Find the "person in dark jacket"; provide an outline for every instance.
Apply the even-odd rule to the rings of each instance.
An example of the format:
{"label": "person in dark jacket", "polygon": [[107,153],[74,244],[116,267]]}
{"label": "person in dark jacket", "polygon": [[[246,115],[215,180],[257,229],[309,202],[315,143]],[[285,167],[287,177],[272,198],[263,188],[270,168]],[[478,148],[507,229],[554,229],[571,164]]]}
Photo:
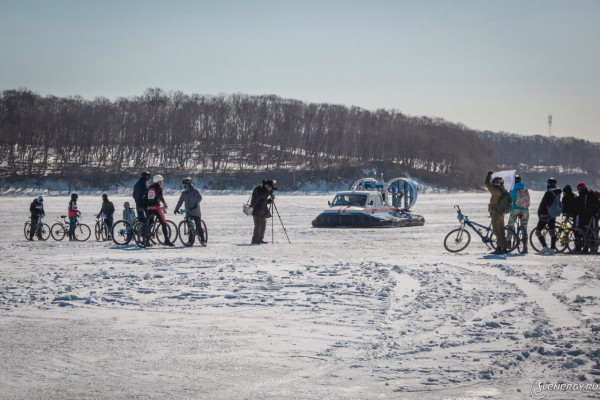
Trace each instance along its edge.
{"label": "person in dark jacket", "polygon": [[[560,198],[562,192],[560,188],[557,187],[557,182],[555,178],[549,178],[547,181],[547,190],[542,199],[538,208],[538,214],[539,220],[535,229],[535,233],[543,248],[539,250],[539,254],[544,255],[554,255],[556,247],[557,236],[555,229],[555,224],[556,218],[551,216],[549,212],[549,209],[554,202],[556,198]],[[541,232],[546,225],[548,226],[551,242],[550,248],[547,247],[547,243]]]}
{"label": "person in dark jacket", "polygon": [[592,242],[592,230],[587,228],[591,224],[590,228],[594,228],[595,217],[598,213],[600,207],[600,203],[592,191],[589,190],[584,182],[580,182],[577,186],[580,213],[578,227],[587,233],[587,240],[583,248],[583,252],[585,253],[589,252],[588,243]]}
{"label": "person in dark jacket", "polygon": [[[40,219],[45,216],[45,212],[43,206],[43,198],[41,195],[34,199],[30,205],[31,223],[30,227],[29,240],[33,240],[33,238],[37,230]],[[41,238],[41,232],[37,232],[39,238]]]}
{"label": "person in dark jacket", "polygon": [[146,208],[147,204],[147,193],[148,187],[151,177],[150,172],[146,171],[141,173],[141,176],[134,186],[133,193],[133,197],[135,201],[136,207],[136,211],[138,218],[140,222],[144,223],[144,227],[146,227],[147,216],[147,212]]}
{"label": "person in dark jacket", "polygon": [[[147,196],[147,215],[149,219],[154,214],[160,222],[165,241],[165,245],[170,246],[175,246],[170,240],[169,228],[167,227],[167,223],[160,204],[162,203],[165,209],[168,207],[166,201],[164,200],[162,186],[165,179],[160,175],[155,175],[153,178],[153,184],[148,187]],[[149,241],[149,238],[145,239]]]}
{"label": "person in dark jacket", "polygon": [[175,214],[179,213],[181,205],[184,204],[187,213],[194,221],[201,246],[206,246],[206,242],[204,233],[201,222],[201,214],[200,203],[202,200],[202,196],[198,190],[193,186],[192,177],[187,177],[182,180],[183,190],[175,207]]}
{"label": "person in dark jacket", "polygon": [[578,222],[577,217],[580,213],[579,202],[578,197],[574,194],[570,185],[566,185],[563,189],[562,199],[563,207],[563,213],[567,218],[571,220],[574,226],[578,226]]}
{"label": "person in dark jacket", "polygon": [[107,194],[103,194],[102,197],[103,202],[100,211],[97,216],[104,215],[104,223],[106,224],[108,231],[108,239],[111,240],[111,233],[114,220],[114,216],[115,208],[112,202],[109,201]]}
{"label": "person in dark jacket", "polygon": [[272,216],[269,210],[269,205],[273,202],[274,198],[273,191],[276,190],[275,184],[276,182],[272,180],[263,181],[261,185],[258,185],[253,191],[250,204],[252,208],[252,212],[254,224],[254,229],[251,244],[266,244],[264,238],[266,227],[266,220]]}
{"label": "person in dark jacket", "polygon": [[68,206],[68,215],[70,223],[69,224],[69,230],[68,234],[69,238],[69,241],[76,241],[75,235],[75,231],[77,220],[81,213],[78,209],[77,203],[78,195],[75,193],[71,194],[71,199]]}
{"label": "person in dark jacket", "polygon": [[503,194],[509,194],[504,187],[504,182],[503,178],[498,176],[491,179],[493,172],[489,171],[485,180],[485,186],[491,194],[490,201],[488,205],[488,212],[490,213],[493,232],[497,239],[497,244],[496,249],[492,254],[507,254],[507,249],[506,236],[505,232],[504,215],[497,207]]}

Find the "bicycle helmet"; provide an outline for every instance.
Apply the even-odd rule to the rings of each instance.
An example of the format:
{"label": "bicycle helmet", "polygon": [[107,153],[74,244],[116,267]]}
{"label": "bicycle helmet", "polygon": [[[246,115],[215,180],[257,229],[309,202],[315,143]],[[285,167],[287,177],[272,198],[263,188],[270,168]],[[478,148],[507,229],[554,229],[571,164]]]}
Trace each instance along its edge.
{"label": "bicycle helmet", "polygon": [[516,184],[517,182],[521,182],[521,179],[520,175],[515,175],[515,180]]}
{"label": "bicycle helmet", "polygon": [[43,202],[43,198],[40,194],[40,197],[39,195],[37,199],[39,202]]}
{"label": "bicycle helmet", "polygon": [[71,196],[71,200],[76,200],[78,197],[79,196],[75,193],[72,193]]}
{"label": "bicycle helmet", "polygon": [[553,188],[557,187],[557,181],[554,177],[550,177],[552,178],[547,179],[547,188]]}
{"label": "bicycle helmet", "polygon": [[182,185],[191,185],[192,183],[192,178],[190,177],[185,177],[182,181]]}
{"label": "bicycle helmet", "polygon": [[141,173],[141,177],[147,180],[151,178],[151,176],[150,172],[146,171],[145,171]]}
{"label": "bicycle helmet", "polygon": [[504,183],[504,181],[502,177],[498,176],[496,177],[494,177],[492,181],[492,185],[497,186],[502,186]]}
{"label": "bicycle helmet", "polygon": [[583,182],[579,182],[577,185],[577,189],[580,190],[587,189],[586,184]]}
{"label": "bicycle helmet", "polygon": [[157,183],[161,181],[164,181],[164,179],[162,175],[158,174],[153,177],[153,182]]}

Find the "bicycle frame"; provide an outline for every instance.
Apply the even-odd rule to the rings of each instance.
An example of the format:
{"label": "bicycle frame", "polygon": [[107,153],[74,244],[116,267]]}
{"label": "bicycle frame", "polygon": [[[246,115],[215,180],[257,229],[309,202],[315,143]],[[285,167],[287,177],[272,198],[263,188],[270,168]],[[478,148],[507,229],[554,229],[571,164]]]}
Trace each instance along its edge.
{"label": "bicycle frame", "polygon": [[[461,211],[459,205],[454,207],[457,212],[457,217],[461,225],[461,229],[464,230],[465,225],[470,227],[481,239],[484,244],[490,249],[493,248],[490,246],[491,240],[490,235],[492,231],[489,225],[485,226],[476,222],[470,221],[467,216],[464,216]],[[482,229],[487,232],[484,236],[481,231]]]}

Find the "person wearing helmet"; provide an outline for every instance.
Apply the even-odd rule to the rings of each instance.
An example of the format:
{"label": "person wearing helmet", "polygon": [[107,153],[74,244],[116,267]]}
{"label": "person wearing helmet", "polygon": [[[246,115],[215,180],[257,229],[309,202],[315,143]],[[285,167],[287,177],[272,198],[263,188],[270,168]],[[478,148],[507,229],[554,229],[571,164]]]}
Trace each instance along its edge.
{"label": "person wearing helmet", "polygon": [[77,219],[82,213],[78,210],[77,202],[78,196],[76,193],[71,194],[71,199],[68,206],[68,215],[70,223],[69,228],[68,237],[69,235],[69,241],[75,241],[75,230]]}
{"label": "person wearing helmet", "polygon": [[200,241],[201,246],[206,247],[206,242],[204,232],[201,223],[201,214],[200,203],[202,200],[202,196],[198,190],[193,186],[192,177],[187,177],[182,180],[183,190],[175,207],[174,213],[178,214],[182,204],[184,204],[187,213],[194,221]]}
{"label": "person wearing helmet", "polygon": [[[161,207],[161,202],[166,210],[168,206],[164,199],[162,186],[165,179],[160,175],[155,175],[153,178],[153,184],[148,187],[147,196],[147,217],[149,218],[153,215],[157,217],[161,224],[161,228],[165,239],[165,245],[170,246],[175,246],[171,242],[165,216]],[[150,240],[147,236],[145,240]]]}
{"label": "person wearing helmet", "polygon": [[503,178],[498,176],[491,179],[493,171],[489,171],[485,180],[485,185],[491,195],[490,201],[488,205],[488,212],[490,213],[493,232],[497,239],[496,249],[493,254],[507,254],[507,247],[505,231],[504,216],[504,212],[498,208],[499,205],[503,196],[509,196],[509,194],[504,187],[504,182]]}
{"label": "person wearing helmet", "polygon": [[[45,212],[43,206],[43,197],[40,195],[31,202],[30,206],[31,220],[30,231],[28,240],[32,241],[38,225],[40,218],[45,216]],[[38,232],[38,238],[42,237],[41,236],[41,232]]]}
{"label": "person wearing helmet", "polygon": [[592,242],[592,230],[587,228],[591,223],[591,228],[595,228],[595,217],[598,213],[600,207],[600,203],[592,191],[589,190],[584,182],[580,182],[577,186],[578,194],[578,201],[580,213],[579,216],[578,227],[588,234],[587,240],[583,250],[584,254],[589,251],[587,244]]}
{"label": "person wearing helmet", "polygon": [[144,229],[146,228],[147,214],[146,215],[147,197],[147,191],[151,176],[150,172],[145,171],[141,173],[141,176],[134,186],[133,193],[133,197],[135,201],[136,209],[139,221],[143,223]]}
{"label": "person wearing helmet", "polygon": [[103,194],[102,197],[103,202],[102,203],[100,212],[97,214],[97,218],[103,214],[105,215],[104,223],[106,224],[108,231],[108,240],[111,240],[111,233],[114,219],[113,218],[115,210],[113,203],[108,200],[107,194]]}
{"label": "person wearing helmet", "polygon": [[[535,234],[542,245],[542,249],[538,253],[542,255],[554,255],[556,247],[557,236],[556,234],[555,227],[556,217],[551,215],[549,210],[557,200],[560,201],[562,190],[557,187],[557,181],[554,177],[547,180],[547,190],[542,199],[538,208],[538,216],[539,220],[535,230]],[[546,226],[548,226],[551,242],[550,248],[547,247],[547,244],[545,239],[541,232]]]}
{"label": "person wearing helmet", "polygon": [[250,207],[252,207],[252,213],[254,224],[254,229],[251,244],[267,244],[264,240],[264,236],[266,229],[266,219],[272,217],[268,207],[270,203],[272,203],[274,198],[273,191],[276,190],[275,181],[271,180],[263,180],[261,185],[258,185],[253,191],[251,198]]}

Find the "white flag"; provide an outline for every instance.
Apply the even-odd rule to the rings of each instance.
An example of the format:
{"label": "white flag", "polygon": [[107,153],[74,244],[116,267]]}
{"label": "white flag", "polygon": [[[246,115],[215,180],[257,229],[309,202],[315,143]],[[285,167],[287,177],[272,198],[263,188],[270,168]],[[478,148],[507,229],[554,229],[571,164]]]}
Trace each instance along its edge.
{"label": "white flag", "polygon": [[491,178],[493,181],[493,178],[498,176],[503,178],[504,182],[504,186],[507,191],[509,191],[513,188],[515,181],[516,170],[506,170],[504,171],[499,171],[494,173]]}

